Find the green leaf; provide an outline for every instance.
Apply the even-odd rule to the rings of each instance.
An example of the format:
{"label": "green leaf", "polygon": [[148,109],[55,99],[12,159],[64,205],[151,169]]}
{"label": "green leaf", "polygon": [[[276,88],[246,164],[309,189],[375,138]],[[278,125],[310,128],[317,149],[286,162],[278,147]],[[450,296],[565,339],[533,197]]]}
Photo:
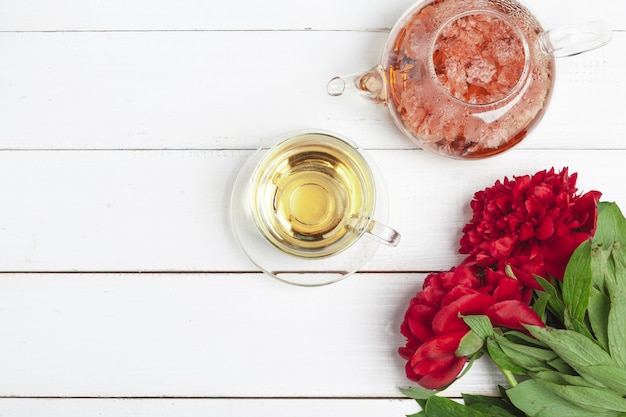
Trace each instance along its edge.
{"label": "green leaf", "polygon": [[626,399],[614,391],[604,388],[600,388],[570,385],[562,385],[540,380],[536,380],[539,384],[569,402],[581,408],[598,413],[603,413],[611,411],[618,412],[626,412]]}
{"label": "green leaf", "polygon": [[[599,212],[596,231],[592,243],[592,267],[593,281],[598,290],[608,295],[606,284],[611,282],[615,282],[616,276],[616,266],[614,257],[611,256],[615,246],[626,246],[626,221],[619,208],[615,203],[601,203],[599,206]],[[620,245],[616,245],[617,241]]]}
{"label": "green leaf", "polygon": [[626,248],[619,243],[615,243],[612,253],[615,265],[615,274],[611,281],[607,282],[607,287],[609,291],[610,301],[610,310],[608,320],[608,338],[610,354],[620,367],[626,368],[626,286]]}
{"label": "green leaf", "polygon": [[466,405],[478,410],[485,412],[487,407],[494,412],[495,407],[505,410],[509,414],[502,414],[503,416],[526,417],[521,411],[517,409],[503,397],[498,397],[479,395],[462,394],[463,401]]}
{"label": "green leaf", "polygon": [[597,381],[622,395],[626,395],[626,369],[618,368],[614,366],[609,366],[597,365],[595,366],[584,366],[579,368],[579,372],[585,379]]}
{"label": "green leaf", "polygon": [[505,409],[496,405],[486,404],[477,404],[470,407],[472,409],[483,413],[486,415],[493,417],[516,417],[516,415],[511,413]]}
{"label": "green leaf", "polygon": [[590,324],[595,337],[604,349],[608,351],[608,320],[610,309],[610,298],[595,287],[591,289],[591,294],[588,309],[588,315]]}
{"label": "green leaf", "polygon": [[614,288],[620,291],[624,291],[626,283],[625,279],[626,277],[626,243],[615,242],[611,249],[611,255],[614,266],[614,274],[606,277],[612,287],[607,286],[608,289]]}
{"label": "green leaf", "polygon": [[471,408],[444,397],[433,396],[428,400],[425,409],[427,417],[491,417],[491,415]]}
{"label": "green leaf", "polygon": [[566,362],[575,369],[581,366],[596,365],[611,365],[613,362],[609,354],[598,345],[585,336],[571,330],[545,329],[535,326],[527,326],[531,335],[548,345],[552,350]]}
{"label": "green leaf", "polygon": [[542,277],[535,275],[536,280],[546,293],[550,296],[548,300],[548,304],[552,310],[555,315],[560,319],[558,320],[563,320],[565,305],[563,301],[560,296],[559,292],[552,283]]}
{"label": "green leaf", "polygon": [[476,335],[485,340],[494,334],[493,327],[490,320],[487,316],[483,315],[473,315],[471,316],[464,316],[462,317],[464,321]]}
{"label": "green leaf", "polygon": [[527,373],[524,368],[513,361],[504,353],[497,342],[492,338],[487,339],[487,349],[489,356],[492,360],[500,369],[512,372],[512,373],[520,375]]}
{"label": "green leaf", "polygon": [[552,369],[547,365],[547,361],[553,360],[557,358],[557,355],[550,349],[539,348],[515,343],[503,337],[498,337],[495,339],[503,353],[512,361],[526,370],[533,372],[537,372]]}
{"label": "green leaf", "polygon": [[506,356],[512,361],[523,369],[524,369],[524,373],[533,372],[538,372],[542,370],[550,369],[545,361],[542,361],[532,357],[527,356],[521,353],[516,350],[512,349],[507,346],[500,345],[500,347]]}
{"label": "green leaf", "polygon": [[582,334],[591,340],[595,341],[595,339],[587,325],[571,316],[569,309],[566,309],[564,316],[564,324],[566,329],[574,331],[578,333]]}
{"label": "green leaf", "polygon": [[417,403],[424,414],[425,415],[424,409],[426,405],[427,400],[425,399],[415,399],[416,403]]}
{"label": "green leaf", "polygon": [[413,414],[407,415],[405,416],[408,417],[427,417],[425,412],[424,409],[426,402],[425,400],[416,400],[416,401],[419,406],[421,410],[421,411],[418,412]]}
{"label": "green leaf", "polygon": [[557,355],[551,349],[547,349],[543,348],[530,346],[523,344],[516,343],[504,337],[496,338],[501,347],[505,347],[523,355],[527,357],[536,359],[540,361],[544,362],[556,359]]}
{"label": "green leaf", "polygon": [[576,374],[576,371],[560,357],[558,357],[554,360],[548,361],[547,363],[553,368],[557,371],[564,374],[572,375]]}
{"label": "green leaf", "polygon": [[503,336],[508,340],[515,343],[524,345],[544,348],[548,348],[548,346],[537,339],[519,331],[511,330],[504,333]]}
{"label": "green leaf", "polygon": [[574,385],[579,386],[596,388],[600,387],[605,389],[607,387],[601,384],[595,384],[591,382],[580,376],[570,375],[555,371],[543,371],[531,375],[532,378],[538,380],[552,383],[562,385]]}
{"label": "green leaf", "polygon": [[507,390],[507,396],[516,407],[524,412],[530,417],[601,417],[615,415],[614,413],[599,413],[583,409],[573,404],[548,390],[535,380],[530,379],[519,384],[515,387]]}
{"label": "green leaf", "polygon": [[426,400],[432,396],[433,396],[439,392],[436,390],[431,390],[419,387],[410,387],[406,388],[400,388],[400,391],[406,396],[413,399],[418,400]]}
{"label": "green leaf", "polygon": [[455,356],[460,357],[466,356],[470,356],[481,350],[485,342],[483,338],[482,338],[471,329],[461,340],[459,346],[455,352]]}
{"label": "green leaf", "polygon": [[591,243],[589,239],[578,246],[571,256],[566,268],[562,287],[563,301],[573,320],[583,323],[589,300],[592,283],[591,260]]}
{"label": "green leaf", "polygon": [[[593,285],[601,292],[608,295],[608,291],[605,282],[608,276],[615,276],[615,266],[611,254],[610,245],[608,248],[601,246],[597,246],[593,248],[592,255],[592,271]],[[595,245],[595,241],[591,243]]]}
{"label": "green leaf", "polygon": [[501,397],[497,397],[481,395],[466,394],[462,394],[463,402],[464,400],[465,405],[469,406],[473,406],[477,404],[487,404],[505,407],[507,405]]}
{"label": "green leaf", "polygon": [[547,293],[542,291],[538,293],[538,294],[532,305],[533,310],[540,318],[545,324],[546,320],[546,309],[551,296]]}
{"label": "green leaf", "polygon": [[528,357],[520,353],[505,346],[500,345],[500,347],[506,356],[513,362],[520,367],[526,372],[538,372],[544,370],[550,370],[549,366],[545,362],[535,359],[537,358]]}
{"label": "green leaf", "polygon": [[626,278],[626,242],[615,242],[612,248],[612,254],[614,259],[615,265],[615,277],[614,283],[619,287],[623,288],[626,282],[625,282],[624,278]]}
{"label": "green leaf", "polygon": [[594,243],[595,243],[601,246],[610,247],[615,241],[621,241],[626,235],[626,220],[622,214],[617,204],[613,202],[601,202],[598,206],[599,211],[596,231],[594,235]]}
{"label": "green leaf", "polygon": [[626,318],[626,299],[622,298],[612,299],[611,306],[611,311],[608,323],[608,329],[609,349],[611,356],[620,367],[626,368],[626,326],[624,322]]}

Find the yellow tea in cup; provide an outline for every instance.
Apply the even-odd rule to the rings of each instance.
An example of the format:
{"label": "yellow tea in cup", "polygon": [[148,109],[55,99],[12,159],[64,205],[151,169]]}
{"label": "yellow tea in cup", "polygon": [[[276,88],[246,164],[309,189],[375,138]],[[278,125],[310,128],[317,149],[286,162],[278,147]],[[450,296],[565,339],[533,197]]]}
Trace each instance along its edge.
{"label": "yellow tea in cup", "polygon": [[231,217],[234,234],[243,251],[254,264],[270,276],[291,284],[305,286],[326,285],[344,279],[365,265],[381,243],[390,246],[397,246],[401,235],[394,229],[384,224],[388,217],[388,201],[384,180],[367,154],[350,140],[332,132],[303,130],[277,137],[251,155],[244,163],[234,183],[231,204]]}
{"label": "yellow tea in cup", "polygon": [[335,137],[321,133],[307,133],[302,135],[289,138],[271,148],[258,165],[252,177],[252,203],[256,225],[266,239],[281,250],[298,257],[313,258],[325,257],[341,251],[350,246],[369,227],[376,200],[373,176],[365,159],[353,146]]}

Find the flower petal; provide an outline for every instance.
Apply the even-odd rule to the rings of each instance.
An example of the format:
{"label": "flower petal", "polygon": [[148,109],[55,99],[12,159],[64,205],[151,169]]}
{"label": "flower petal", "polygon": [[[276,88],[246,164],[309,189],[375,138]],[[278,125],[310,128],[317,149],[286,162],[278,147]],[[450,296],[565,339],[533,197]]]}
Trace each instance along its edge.
{"label": "flower petal", "polygon": [[602,194],[597,191],[590,191],[580,197],[572,207],[571,210],[581,223],[580,227],[582,231],[586,231],[592,235],[595,233],[597,217],[598,203]]}
{"label": "flower petal", "polygon": [[541,222],[535,231],[535,237],[539,240],[545,240],[549,238],[554,235],[555,231],[554,219],[550,216],[542,218]]}
{"label": "flower petal", "polygon": [[483,314],[494,302],[493,296],[478,293],[464,296],[443,307],[433,318],[432,325],[433,331],[437,334],[441,334],[456,330],[468,330],[467,326],[462,319],[457,316],[461,315]]}
{"label": "flower petal", "polygon": [[453,381],[462,369],[468,358],[462,357],[456,357],[455,353],[459,345],[462,338],[467,334],[468,330],[451,332],[433,337],[418,348],[407,365],[407,376],[412,379],[418,382],[423,386],[430,389],[436,389],[446,385]]}
{"label": "flower petal", "polygon": [[491,256],[497,260],[501,260],[507,258],[513,251],[517,242],[510,236],[505,236],[501,238],[492,242],[489,246],[489,251]]}
{"label": "flower petal", "polygon": [[[417,360],[412,359],[411,364],[414,372],[419,375],[426,375],[431,373],[444,371],[454,364],[457,358],[453,355],[449,355],[431,358],[429,357]],[[415,358],[415,357],[417,353],[412,357]]]}
{"label": "flower petal", "polygon": [[511,278],[505,277],[507,278],[501,278],[497,285],[493,293],[493,295],[496,301],[513,300],[522,300],[522,289],[520,283],[516,280]]}
{"label": "flower petal", "polygon": [[545,324],[533,310],[527,305],[520,301],[514,300],[504,300],[496,303],[485,312],[495,327],[504,327],[516,330],[525,331],[525,329],[522,324],[534,325],[542,327],[545,327]]}
{"label": "flower petal", "polygon": [[459,345],[462,338],[468,333],[469,329],[449,332],[437,335],[428,340],[419,347],[412,358],[411,363],[414,367],[421,361],[428,359],[441,359],[453,356]]}
{"label": "flower petal", "polygon": [[423,376],[416,381],[424,388],[429,389],[439,389],[448,385],[454,381],[463,369],[467,361],[466,357],[458,357],[450,364],[448,368],[440,371],[431,373]]}
{"label": "flower petal", "polygon": [[[412,337],[410,337],[411,339],[416,338],[421,342],[425,341],[434,336],[434,334],[430,326],[421,321],[414,318],[408,318],[406,321]],[[409,334],[404,336],[409,337]]]}
{"label": "flower petal", "polygon": [[441,307],[443,307],[451,303],[464,296],[479,293],[475,289],[463,286],[458,286],[451,289],[444,299],[442,300]]}

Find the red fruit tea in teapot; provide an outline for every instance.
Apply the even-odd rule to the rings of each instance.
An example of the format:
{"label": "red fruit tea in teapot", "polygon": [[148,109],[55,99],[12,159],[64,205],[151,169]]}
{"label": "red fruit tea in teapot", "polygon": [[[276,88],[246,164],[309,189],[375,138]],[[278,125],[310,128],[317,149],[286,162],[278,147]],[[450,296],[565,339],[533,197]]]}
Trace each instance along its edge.
{"label": "red fruit tea in teapot", "polygon": [[440,83],[452,96],[465,103],[478,104],[487,104],[494,103],[508,96],[520,80],[525,68],[525,56],[524,45],[515,31],[505,22],[497,17],[486,14],[474,14],[458,18],[444,27],[437,37],[433,50],[433,68]]}
{"label": "red fruit tea in teapot", "polygon": [[542,30],[536,21],[516,3],[484,1],[442,0],[431,2],[412,14],[407,15],[388,51],[383,66],[388,83],[388,105],[398,125],[411,137],[417,138],[421,146],[449,156],[462,157],[483,157],[500,152],[513,146],[524,138],[529,128],[540,119],[549,100],[553,78],[553,57],[542,50],[538,35]]}
{"label": "red fruit tea in teapot", "polygon": [[608,22],[600,21],[558,27],[545,31],[531,12],[517,0],[423,0],[413,5],[394,25],[387,40],[380,64],[363,73],[333,77],[327,85],[328,95],[339,96],[351,85],[364,96],[387,106],[395,123],[406,136],[423,148],[452,158],[482,158],[500,153],[518,144],[540,120],[549,104],[554,78],[554,58],[574,55],[603,46],[611,40],[612,28]]}

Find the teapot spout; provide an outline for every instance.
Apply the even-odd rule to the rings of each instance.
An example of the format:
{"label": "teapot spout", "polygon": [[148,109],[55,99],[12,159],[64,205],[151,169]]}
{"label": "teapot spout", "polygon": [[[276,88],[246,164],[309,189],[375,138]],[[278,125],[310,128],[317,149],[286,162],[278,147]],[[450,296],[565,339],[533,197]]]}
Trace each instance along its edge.
{"label": "teapot spout", "polygon": [[376,102],[381,103],[386,101],[386,88],[384,72],[381,66],[376,66],[366,72],[334,77],[327,83],[327,91],[330,96],[340,96],[347,91],[355,91],[368,98]]}

